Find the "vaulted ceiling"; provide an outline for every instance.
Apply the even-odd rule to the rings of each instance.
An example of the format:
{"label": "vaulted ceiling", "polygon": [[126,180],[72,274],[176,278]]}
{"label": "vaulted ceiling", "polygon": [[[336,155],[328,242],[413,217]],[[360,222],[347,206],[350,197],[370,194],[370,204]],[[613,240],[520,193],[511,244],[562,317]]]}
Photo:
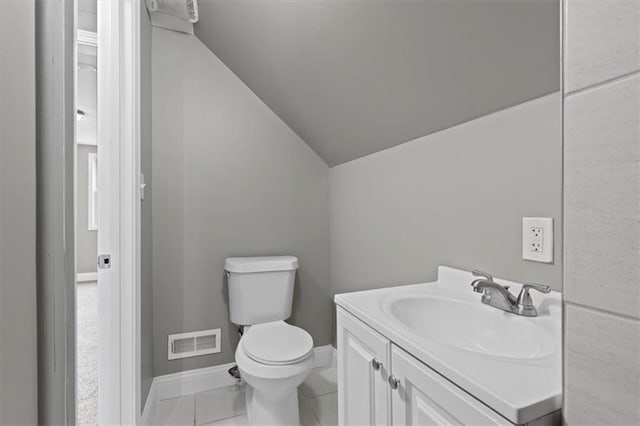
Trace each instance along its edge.
{"label": "vaulted ceiling", "polygon": [[557,0],[199,0],[200,20],[194,32],[216,55],[320,156],[331,166],[339,164],[531,99],[559,90],[559,4]]}

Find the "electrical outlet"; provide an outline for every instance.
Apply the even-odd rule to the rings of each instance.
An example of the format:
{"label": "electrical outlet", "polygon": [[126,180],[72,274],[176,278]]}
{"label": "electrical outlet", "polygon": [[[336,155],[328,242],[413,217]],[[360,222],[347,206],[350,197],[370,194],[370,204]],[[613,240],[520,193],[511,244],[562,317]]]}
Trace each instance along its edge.
{"label": "electrical outlet", "polygon": [[531,243],[529,245],[529,251],[539,253],[543,252],[543,239],[544,231],[542,227],[529,227],[529,231]]}
{"label": "electrical outlet", "polygon": [[533,261],[545,263],[553,263],[553,218],[544,218],[524,217],[522,226],[523,232],[523,259]]}

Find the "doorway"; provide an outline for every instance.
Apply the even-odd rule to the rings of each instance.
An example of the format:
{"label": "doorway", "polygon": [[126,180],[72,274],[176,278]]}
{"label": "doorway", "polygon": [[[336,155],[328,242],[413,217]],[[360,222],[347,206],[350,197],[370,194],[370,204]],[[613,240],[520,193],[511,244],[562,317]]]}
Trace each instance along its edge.
{"label": "doorway", "polygon": [[97,90],[98,72],[97,19],[97,0],[77,0],[76,60],[75,85],[76,94],[75,193],[75,233],[76,283],[75,287],[76,373],[76,425],[98,425],[98,394],[99,390],[98,369],[98,278],[96,261],[97,257],[98,223],[98,180],[98,119]]}
{"label": "doorway", "polygon": [[[140,333],[139,296],[140,287],[139,268],[139,172],[139,21],[140,0],[97,0],[96,10],[97,80],[98,157],[97,178],[98,214],[98,252],[111,254],[111,269],[97,269],[97,372],[97,424],[138,424],[140,419],[139,350]],[[80,3],[92,8],[88,0],[36,2],[36,161],[37,225],[38,395],[38,418],[42,424],[76,424],[77,347],[76,342],[76,301],[77,273],[76,264],[77,174],[78,155],[76,135],[78,116],[76,98],[78,20],[77,11]]]}

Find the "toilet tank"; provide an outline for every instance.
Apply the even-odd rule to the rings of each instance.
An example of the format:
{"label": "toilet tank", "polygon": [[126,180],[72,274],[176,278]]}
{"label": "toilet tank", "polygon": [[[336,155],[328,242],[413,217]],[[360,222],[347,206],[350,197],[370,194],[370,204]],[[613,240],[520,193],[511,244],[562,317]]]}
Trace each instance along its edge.
{"label": "toilet tank", "polygon": [[295,275],[298,265],[298,259],[293,256],[272,256],[268,257],[237,257],[225,259],[225,270],[227,274],[230,321],[238,325],[251,325],[287,319],[291,316]]}

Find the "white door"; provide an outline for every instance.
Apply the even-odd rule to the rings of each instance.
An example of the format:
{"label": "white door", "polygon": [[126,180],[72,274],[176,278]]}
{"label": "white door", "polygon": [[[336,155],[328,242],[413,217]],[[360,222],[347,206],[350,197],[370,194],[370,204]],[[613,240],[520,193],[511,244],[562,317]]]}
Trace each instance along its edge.
{"label": "white door", "polygon": [[338,376],[338,401],[339,425],[389,425],[391,420],[390,405],[390,388],[387,383],[390,364],[390,342],[381,335],[338,306],[337,311]]}
{"label": "white door", "polygon": [[[113,89],[113,81],[109,76],[106,64],[111,60],[111,51],[102,44],[99,49],[98,58],[99,69],[98,78],[98,138],[100,145],[97,155],[97,220],[98,224],[97,255],[110,257],[104,261],[107,265],[98,265],[98,345],[99,349],[98,370],[99,391],[98,396],[98,424],[117,424],[120,419],[119,399],[120,353],[119,316],[121,259],[117,251],[118,225],[117,221],[119,214],[112,209],[119,207],[118,160],[118,146],[110,126],[114,119],[113,105],[110,103],[111,99],[107,94]],[[104,38],[104,34],[99,34],[99,38]]]}
{"label": "white door", "polygon": [[140,282],[140,205],[139,180],[140,172],[139,149],[139,23],[140,3],[136,0],[97,0],[98,33],[98,137],[99,141],[98,160],[98,255],[110,255],[109,264],[98,269],[98,297],[99,373],[98,424],[134,425],[140,421],[140,381],[139,372],[140,312],[139,308]]}
{"label": "white door", "polygon": [[392,391],[392,409],[394,425],[418,425],[422,426],[431,425],[435,426],[450,425],[510,425],[512,424],[485,405],[450,382],[433,370],[394,345],[392,351],[393,376],[398,380],[398,388]]}

